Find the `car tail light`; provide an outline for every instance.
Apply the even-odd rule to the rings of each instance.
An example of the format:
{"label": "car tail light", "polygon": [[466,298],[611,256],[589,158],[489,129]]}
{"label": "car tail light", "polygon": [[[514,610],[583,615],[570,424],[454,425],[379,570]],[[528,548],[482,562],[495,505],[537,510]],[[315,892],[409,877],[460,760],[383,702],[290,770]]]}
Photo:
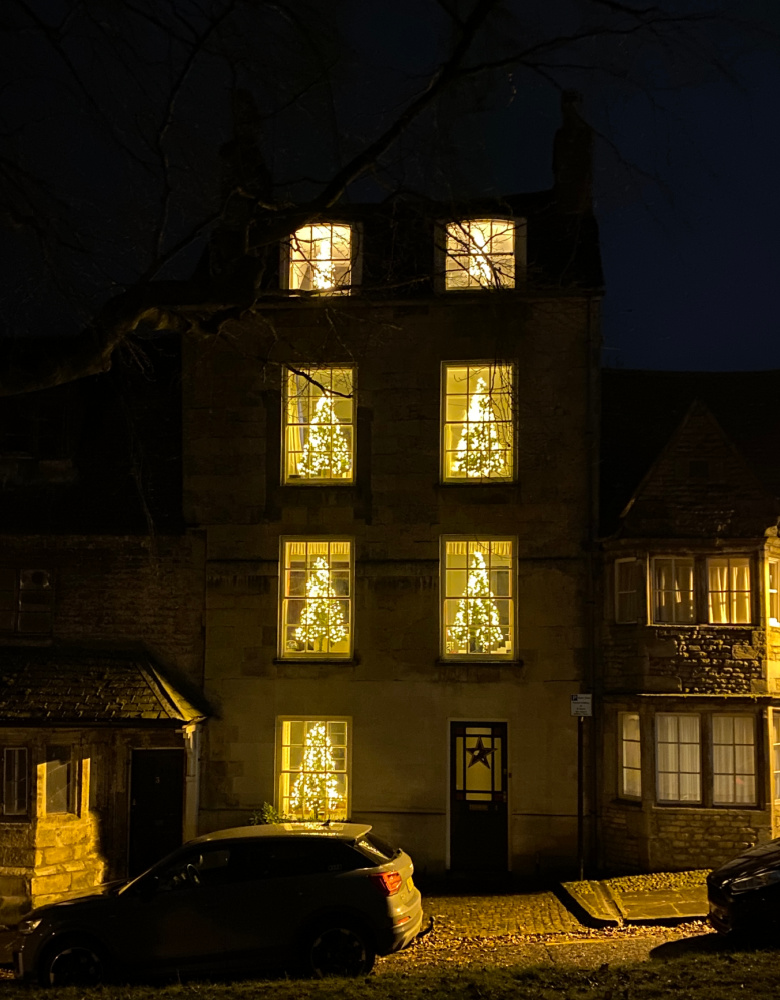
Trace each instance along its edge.
{"label": "car tail light", "polygon": [[403,879],[400,873],[396,871],[391,871],[371,875],[370,878],[373,883],[380,891],[384,896],[391,896],[398,892],[403,882]]}

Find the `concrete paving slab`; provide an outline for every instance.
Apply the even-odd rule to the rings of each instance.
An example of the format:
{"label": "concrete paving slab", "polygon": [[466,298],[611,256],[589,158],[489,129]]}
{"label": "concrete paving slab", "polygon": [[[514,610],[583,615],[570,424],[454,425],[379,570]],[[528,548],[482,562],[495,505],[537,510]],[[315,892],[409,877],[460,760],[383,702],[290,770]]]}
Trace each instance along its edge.
{"label": "concrete paving slab", "polygon": [[646,924],[679,922],[706,918],[708,911],[706,887],[704,880],[705,871],[629,876],[620,878],[562,883],[562,896],[572,910],[588,926],[607,926],[611,923]]}

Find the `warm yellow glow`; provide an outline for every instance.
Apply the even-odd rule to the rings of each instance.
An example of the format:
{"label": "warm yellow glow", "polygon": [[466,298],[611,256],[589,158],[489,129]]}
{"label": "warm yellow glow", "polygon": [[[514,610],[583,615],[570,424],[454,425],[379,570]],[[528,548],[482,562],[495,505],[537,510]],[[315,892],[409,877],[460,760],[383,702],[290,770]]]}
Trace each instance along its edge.
{"label": "warm yellow glow", "polygon": [[284,466],[286,482],[344,482],[353,480],[354,410],[354,371],[350,368],[328,367],[324,368],[307,368],[288,373],[286,383],[285,422],[285,455]]}
{"label": "warm yellow glow", "polygon": [[290,289],[332,294],[346,291],[350,281],[351,261],[351,228],[345,225],[320,224],[304,226],[291,236],[289,282]]}
{"label": "warm yellow glow", "polygon": [[513,288],[515,284],[515,230],[513,222],[499,219],[464,220],[448,224],[446,232],[446,251],[445,284],[447,289],[490,288]]}
{"label": "warm yellow glow", "polygon": [[308,575],[306,583],[306,595],[307,599],[301,614],[299,627],[295,629],[295,638],[306,648],[316,642],[318,651],[322,651],[325,640],[330,644],[336,644],[346,639],[348,633],[341,604],[330,581],[330,568],[327,560],[323,556],[315,557],[313,568]]}
{"label": "warm yellow glow", "polygon": [[335,763],[331,742],[327,734],[325,723],[316,721],[306,734],[301,771],[295,779],[290,793],[289,804],[291,811],[304,819],[328,820],[334,814],[340,814],[343,798],[335,772]]}
{"label": "warm yellow glow", "polygon": [[512,411],[513,389],[513,368],[508,365],[446,365],[444,375],[445,398],[444,402],[443,475],[445,480],[511,480],[513,476],[513,426]]}
{"label": "warm yellow glow", "polygon": [[284,576],[282,652],[283,656],[344,657],[350,655],[351,581],[351,543],[347,541],[326,540],[316,541],[285,541],[285,563]]}
{"label": "warm yellow glow", "polygon": [[509,540],[477,541],[465,540],[447,540],[445,547],[444,611],[445,629],[445,655],[475,655],[506,656],[512,654],[513,582],[513,543]]}
{"label": "warm yellow glow", "polygon": [[282,722],[279,761],[279,810],[284,817],[298,821],[320,822],[346,820],[348,807],[348,724],[346,720],[302,719],[289,719]]}

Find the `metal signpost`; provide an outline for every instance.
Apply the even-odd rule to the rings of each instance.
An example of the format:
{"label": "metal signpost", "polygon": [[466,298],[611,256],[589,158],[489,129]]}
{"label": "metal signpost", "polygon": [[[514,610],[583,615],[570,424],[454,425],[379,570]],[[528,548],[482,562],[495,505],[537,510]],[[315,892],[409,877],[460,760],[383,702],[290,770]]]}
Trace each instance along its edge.
{"label": "metal signpost", "polygon": [[578,868],[580,882],[584,877],[584,718],[592,716],[592,694],[584,694],[580,693],[570,695],[571,717],[577,717],[577,826],[578,852]]}

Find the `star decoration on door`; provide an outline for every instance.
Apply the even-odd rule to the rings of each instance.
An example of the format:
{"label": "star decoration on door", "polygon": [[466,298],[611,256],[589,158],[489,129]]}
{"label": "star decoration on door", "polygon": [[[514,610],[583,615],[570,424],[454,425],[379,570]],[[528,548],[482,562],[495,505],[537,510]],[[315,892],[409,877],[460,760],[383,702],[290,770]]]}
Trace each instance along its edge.
{"label": "star decoration on door", "polygon": [[471,759],[468,764],[468,768],[470,768],[480,762],[490,770],[491,768],[491,757],[497,751],[493,748],[489,748],[484,745],[481,736],[477,736],[477,741],[474,747],[466,750],[471,755]]}

